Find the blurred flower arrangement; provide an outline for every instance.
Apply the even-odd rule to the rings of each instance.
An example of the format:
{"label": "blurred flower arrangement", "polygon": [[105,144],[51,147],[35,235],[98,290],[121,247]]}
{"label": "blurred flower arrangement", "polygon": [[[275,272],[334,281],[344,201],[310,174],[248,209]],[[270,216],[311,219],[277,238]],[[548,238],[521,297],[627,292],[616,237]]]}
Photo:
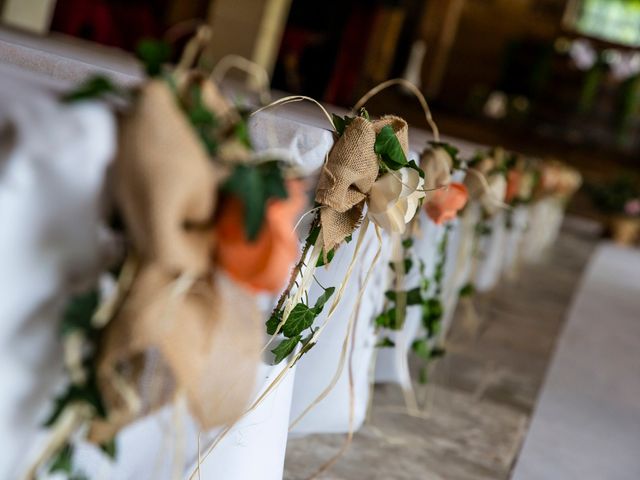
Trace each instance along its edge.
{"label": "blurred flower arrangement", "polygon": [[[207,36],[200,33],[187,45],[178,66],[168,66],[169,46],[159,42],[144,42],[138,52],[148,75],[135,89],[125,90],[97,77],[62,97],[64,104],[115,97],[120,103],[118,146],[108,190],[114,235],[119,241],[119,258],[102,273],[112,285],[110,293],[97,282],[70,299],[60,322],[69,382],[54,402],[46,424],[52,437],[32,466],[30,479],[45,471],[72,479],[84,476],[75,463],[75,447],[80,440],[99,445],[108,457],[117,457],[115,436],[129,424],[182,398],[202,430],[232,424],[247,411],[264,351],[275,340],[273,363],[286,365],[265,391],[272,390],[290,369],[315,343],[339,305],[369,225],[375,229],[378,249],[360,289],[361,297],[384,244],[382,236],[389,236],[394,250],[389,262],[384,306],[373,322],[383,336],[404,328],[408,309],[419,314],[421,330],[407,345],[422,362],[420,381],[426,383],[429,363],[445,353],[446,313],[451,312],[458,298],[470,298],[474,291],[473,274],[464,285],[448,280],[447,265],[452,258],[462,266],[476,260],[449,251],[449,246],[467,251],[454,235],[467,223],[466,239],[490,235],[489,221],[516,206],[549,197],[561,206],[580,184],[579,174],[557,162],[533,162],[497,148],[463,162],[455,148],[442,142],[422,94],[417,92],[435,140],[422,153],[418,162],[409,159],[409,127],[402,118],[391,115],[371,119],[364,105],[366,98],[397,81],[386,82],[371,90],[349,116],[329,116],[335,141],[323,165],[315,195],[314,215],[300,253],[296,219],[309,201],[300,172],[280,159],[260,156],[249,135],[248,120],[252,114],[227,102],[212,79],[194,66]],[[640,192],[636,182],[593,190],[603,208],[637,222],[640,217]],[[328,266],[338,248],[353,240],[355,244],[349,269],[311,303],[308,293],[316,268]],[[263,348],[263,328],[256,293],[280,294],[265,327],[270,340]],[[432,227],[435,248],[430,255],[421,255],[417,241],[426,238],[427,225]],[[263,108],[301,100],[309,97],[286,97]],[[394,347],[392,339],[384,336],[378,346]],[[315,324],[326,305],[327,313],[319,327]],[[209,366],[223,364],[234,367],[212,370]],[[350,325],[345,342],[356,330]]]}
{"label": "blurred flower arrangement", "polygon": [[608,221],[612,236],[616,242],[627,245],[634,243],[640,235],[640,181],[632,175],[618,177],[609,183],[588,185],[587,190],[595,207],[608,216]]}

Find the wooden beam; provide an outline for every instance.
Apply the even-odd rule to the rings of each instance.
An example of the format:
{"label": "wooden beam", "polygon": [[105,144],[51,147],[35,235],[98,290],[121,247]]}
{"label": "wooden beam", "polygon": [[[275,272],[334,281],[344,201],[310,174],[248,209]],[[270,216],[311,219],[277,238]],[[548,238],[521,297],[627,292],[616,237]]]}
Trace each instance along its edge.
{"label": "wooden beam", "polygon": [[426,60],[423,67],[423,77],[426,94],[431,97],[437,96],[440,91],[453,45],[455,41],[461,16],[466,0],[432,0],[427,8],[423,19],[422,34],[427,46]]}

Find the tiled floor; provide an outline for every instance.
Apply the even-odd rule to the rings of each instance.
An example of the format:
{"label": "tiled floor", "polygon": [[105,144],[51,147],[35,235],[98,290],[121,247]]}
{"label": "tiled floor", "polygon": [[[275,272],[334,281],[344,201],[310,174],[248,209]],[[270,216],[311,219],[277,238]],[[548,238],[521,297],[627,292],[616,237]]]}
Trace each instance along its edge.
{"label": "tiled floor", "polygon": [[[393,385],[377,386],[369,422],[356,435],[350,448],[330,470],[319,477],[323,479],[346,480],[378,479],[383,480],[500,480],[508,477],[523,440],[549,360],[582,271],[595,244],[595,239],[565,229],[549,258],[542,264],[524,267],[516,279],[506,280],[491,294],[476,299],[475,304],[483,322],[475,340],[463,326],[466,318],[463,308],[459,308],[451,335],[449,353],[436,367],[431,385],[422,393],[429,401],[429,415],[425,418],[411,417],[404,412],[401,391]],[[285,476],[287,480],[307,479],[343,445],[343,435],[317,435],[289,440]]]}

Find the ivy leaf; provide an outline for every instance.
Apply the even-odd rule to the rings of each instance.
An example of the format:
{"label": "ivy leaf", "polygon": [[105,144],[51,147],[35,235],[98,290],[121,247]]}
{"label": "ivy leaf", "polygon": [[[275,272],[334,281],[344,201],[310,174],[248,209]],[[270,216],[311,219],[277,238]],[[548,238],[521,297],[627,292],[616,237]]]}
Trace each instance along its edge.
{"label": "ivy leaf", "polygon": [[215,126],[216,122],[215,116],[212,111],[208,109],[204,103],[202,96],[202,90],[200,85],[195,84],[191,86],[190,93],[190,102],[188,108],[188,116],[191,123],[196,127],[205,126]]}
{"label": "ivy leaf", "polygon": [[313,322],[317,315],[315,311],[303,303],[298,303],[291,311],[283,327],[282,333],[287,337],[291,338],[299,335],[313,324]]}
{"label": "ivy leaf", "polygon": [[430,298],[426,303],[429,313],[433,318],[438,319],[442,317],[443,312],[443,308],[441,302],[438,298]]}
{"label": "ivy leaf", "polygon": [[329,264],[333,259],[335,255],[335,249],[330,249],[326,256],[326,262],[325,260],[324,249],[321,253],[318,259],[316,266],[318,268]]}
{"label": "ivy leaf", "polygon": [[256,167],[258,170],[265,187],[265,199],[267,200],[271,198],[281,199],[285,199],[288,197],[288,193],[278,161],[272,161],[270,162],[266,162],[261,164]]}
{"label": "ivy leaf", "polygon": [[411,271],[413,264],[413,262],[411,258],[406,258],[404,261],[404,268],[405,274],[409,273]]}
{"label": "ivy leaf", "polygon": [[376,317],[375,321],[375,325],[380,328],[385,328],[393,330],[397,330],[398,328],[396,317],[396,308],[391,309],[382,313]]}
{"label": "ivy leaf", "polygon": [[298,359],[302,357],[305,354],[314,346],[315,346],[316,342],[311,342],[313,335],[315,332],[312,327],[311,332],[311,333],[301,340],[302,345]]}
{"label": "ivy leaf", "polygon": [[[404,294],[406,298],[406,305],[410,306],[413,305],[421,305],[424,301],[422,297],[422,293],[420,287],[415,288],[405,292],[399,292]],[[386,291],[385,294],[386,298],[392,301],[396,302],[397,300],[398,292],[394,291]]]}
{"label": "ivy leaf", "polygon": [[263,224],[267,203],[271,198],[284,199],[288,196],[282,173],[276,161],[262,163],[258,165],[248,165],[242,164],[235,167],[229,177],[223,185],[223,191],[233,194],[242,201],[244,208],[244,219],[245,233],[249,241],[254,241],[257,237]]}
{"label": "ivy leaf", "polygon": [[79,402],[83,402],[88,404],[93,407],[97,416],[101,418],[106,418],[106,410],[99,390],[96,381],[95,376],[91,376],[84,385],[77,385],[73,384],[69,386],[65,392],[54,400],[54,407],[52,412],[44,423],[44,427],[51,427],[58,419],[66,407],[72,403]]}
{"label": "ivy leaf", "polygon": [[402,245],[404,249],[408,249],[412,247],[414,245],[414,241],[413,238],[407,238],[402,241]]}
{"label": "ivy leaf", "polygon": [[315,244],[319,235],[320,231],[320,225],[315,225],[310,231],[307,237],[306,241],[306,245],[310,245],[311,246]]}
{"label": "ivy leaf", "polygon": [[162,41],[150,39],[140,41],[136,49],[136,54],[143,64],[146,72],[148,76],[153,77],[159,75],[162,71],[162,65],[170,60],[171,54],[171,47],[169,43]]}
{"label": "ivy leaf", "polygon": [[492,230],[491,225],[485,222],[481,222],[476,225],[476,234],[483,236],[487,235],[491,235]]}
{"label": "ivy leaf", "polygon": [[477,224],[475,229],[477,234],[483,236],[490,235],[492,232],[492,227],[488,224],[484,222],[481,222]]}
{"label": "ivy leaf", "polygon": [[332,122],[336,131],[338,135],[338,136],[342,136],[346,127],[344,119],[338,115],[332,113]]}
{"label": "ivy leaf", "polygon": [[63,472],[69,475],[71,474],[72,470],[73,447],[67,442],[56,454],[50,467],[49,468],[49,473]]}
{"label": "ivy leaf", "polygon": [[389,125],[385,125],[377,135],[374,146],[374,150],[381,158],[384,165],[391,170],[397,170],[407,165],[407,160],[405,155],[392,127]]}
{"label": "ivy leaf", "polygon": [[375,346],[378,348],[391,348],[395,346],[395,344],[389,337],[385,337],[379,341],[378,342]]}
{"label": "ivy leaf", "polygon": [[115,438],[112,439],[104,443],[100,444],[100,448],[106,455],[112,459],[115,459],[116,455],[116,443]]}
{"label": "ivy leaf", "polygon": [[253,148],[252,145],[249,133],[248,125],[246,120],[247,119],[243,118],[235,124],[234,129],[234,133],[236,137],[242,144],[248,148]]}
{"label": "ivy leaf", "polygon": [[408,162],[406,166],[409,168],[413,169],[418,172],[419,176],[424,179],[425,177],[425,172],[419,167],[415,161],[416,160],[412,160]]}
{"label": "ivy leaf", "polygon": [[434,274],[434,280],[437,285],[441,285],[444,275],[444,269],[442,265],[438,264],[436,267]]}
{"label": "ivy leaf", "polygon": [[442,317],[443,313],[442,305],[439,299],[435,298],[431,298],[422,305],[422,324],[430,336],[437,334],[439,329],[438,324]]}
{"label": "ivy leaf", "polygon": [[421,259],[419,259],[419,269],[421,276],[423,276],[424,278],[426,266],[423,260]]}
{"label": "ivy leaf", "polygon": [[456,163],[460,164],[458,158],[459,151],[457,148],[445,142],[438,142],[432,141],[430,143],[433,148],[441,148],[445,150],[449,155],[453,161],[455,167]]}
{"label": "ivy leaf", "polygon": [[63,316],[61,328],[61,334],[65,336],[77,330],[88,331],[94,329],[91,323],[93,315],[99,304],[99,294],[96,288],[91,290],[75,296],[71,298],[66,307]]}
{"label": "ivy leaf", "polygon": [[107,78],[103,76],[95,76],[82,83],[79,87],[65,94],[61,97],[61,101],[65,103],[70,103],[80,101],[100,98],[108,94],[116,94],[123,93]]}
{"label": "ivy leaf", "polygon": [[408,305],[419,305],[423,303],[422,292],[420,287],[417,287],[412,289],[407,292],[406,303]]}
{"label": "ivy leaf", "polygon": [[214,131],[218,124],[217,120],[213,112],[208,109],[203,100],[201,87],[197,84],[194,84],[190,87],[188,104],[183,104],[182,106],[191,124],[197,132],[202,142],[210,155],[214,155],[217,151],[218,147],[218,143]]}
{"label": "ivy leaf", "polygon": [[319,315],[322,311],[326,303],[331,297],[335,291],[335,287],[328,287],[318,298],[313,308],[316,315]]}
{"label": "ivy leaf", "polygon": [[430,359],[431,355],[431,351],[428,344],[427,340],[423,338],[415,340],[412,344],[412,350],[417,356],[426,361]]}
{"label": "ivy leaf", "polygon": [[358,116],[364,118],[368,121],[370,121],[370,116],[368,112],[365,107],[361,107],[358,113]]}
{"label": "ivy leaf", "polygon": [[297,336],[283,340],[278,346],[270,351],[275,355],[274,364],[278,364],[292,353],[297,345],[300,341],[302,337],[301,335],[297,335]]}
{"label": "ivy leaf", "polygon": [[473,295],[475,291],[474,285],[471,283],[467,283],[461,288],[459,292],[459,296],[462,298],[469,297]]}
{"label": "ivy leaf", "polygon": [[335,114],[332,114],[332,120],[335,128],[337,132],[338,136],[342,136],[346,128],[354,119],[354,117],[345,116],[341,117]]}
{"label": "ivy leaf", "polygon": [[273,335],[276,333],[277,329],[281,322],[283,314],[283,310],[275,310],[266,322],[267,332],[269,335]]}
{"label": "ivy leaf", "polygon": [[[405,274],[410,272],[412,268],[413,264],[413,262],[411,258],[405,258],[403,264],[404,262],[404,272]],[[390,262],[389,265],[392,271],[396,272],[396,267],[395,262]]]}
{"label": "ivy leaf", "polygon": [[42,425],[45,427],[50,427],[54,425],[62,413],[64,409],[70,401],[70,396],[67,391],[64,395],[59,396],[54,399],[54,406],[52,411]]}

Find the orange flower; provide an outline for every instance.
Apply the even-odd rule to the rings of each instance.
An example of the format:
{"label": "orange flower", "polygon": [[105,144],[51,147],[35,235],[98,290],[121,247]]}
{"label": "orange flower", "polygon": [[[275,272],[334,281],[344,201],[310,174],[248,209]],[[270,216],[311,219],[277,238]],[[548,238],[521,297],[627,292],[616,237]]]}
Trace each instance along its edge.
{"label": "orange flower", "polygon": [[519,170],[510,170],[507,174],[507,188],[505,196],[505,202],[509,203],[516,199],[519,195],[523,178],[523,172]]}
{"label": "orange flower", "polygon": [[466,204],[468,197],[468,193],[467,189],[463,184],[457,183],[451,183],[448,187],[437,190],[431,200],[427,202],[425,207],[427,214],[435,224],[442,224],[455,218],[458,211],[462,209]]}
{"label": "orange flower", "polygon": [[252,290],[278,293],[288,278],[292,264],[296,259],[299,253],[297,236],[294,231],[295,220],[306,203],[303,181],[292,181],[287,183],[289,198],[282,200],[271,200],[267,206],[264,222],[256,240],[251,243],[246,237],[243,220],[244,212],[243,204],[235,198],[230,198],[225,201],[216,225],[217,239],[217,262],[234,280],[247,286]]}

